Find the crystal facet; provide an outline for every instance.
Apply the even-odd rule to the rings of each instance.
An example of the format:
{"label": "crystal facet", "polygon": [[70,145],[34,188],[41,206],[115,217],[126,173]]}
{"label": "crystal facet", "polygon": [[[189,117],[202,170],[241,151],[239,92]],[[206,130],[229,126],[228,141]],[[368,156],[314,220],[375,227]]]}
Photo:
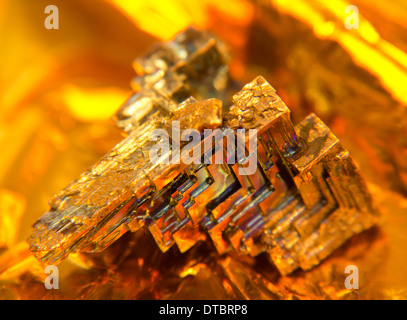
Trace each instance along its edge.
{"label": "crystal facet", "polygon": [[[208,34],[189,29],[172,41],[160,46],[137,61],[136,68],[141,76],[135,80],[139,89],[119,111],[116,117],[117,124],[129,135],[106,155],[53,198],[50,202],[51,209],[34,224],[35,230],[28,240],[32,252],[44,263],[58,263],[70,253],[102,251],[128,231],[134,232],[143,227],[148,228],[163,253],[175,244],[183,253],[202,240],[211,239],[219,254],[233,250],[253,256],[265,252],[283,275],[298,269],[308,270],[317,265],[352,236],[374,225],[377,212],[364,182],[348,153],[329,129],[314,113],[295,126],[291,122],[290,111],[269,83],[261,75],[246,85],[232,97],[232,106],[222,104],[221,100],[228,102],[229,81],[223,45]],[[147,157],[155,142],[149,140],[155,128],[165,130],[172,140],[172,121],[179,121],[181,130],[192,128],[202,133],[205,129],[257,129],[256,172],[250,175],[240,175],[238,169],[245,169],[241,163],[203,164],[153,164]],[[227,137],[224,137],[223,149],[211,144],[209,150],[202,140],[202,158],[210,151],[213,158],[217,152],[226,154]],[[251,150],[246,136],[244,153]],[[169,150],[167,157],[172,157],[173,150]],[[214,99],[202,100],[213,95]]]}

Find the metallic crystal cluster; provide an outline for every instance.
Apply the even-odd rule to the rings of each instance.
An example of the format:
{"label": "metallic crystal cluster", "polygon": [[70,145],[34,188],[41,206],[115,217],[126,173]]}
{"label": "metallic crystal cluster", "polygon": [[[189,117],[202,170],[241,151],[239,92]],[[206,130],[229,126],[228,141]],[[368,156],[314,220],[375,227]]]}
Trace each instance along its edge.
{"label": "metallic crystal cluster", "polygon": [[139,76],[135,78],[132,84],[136,92],[120,109],[115,115],[116,125],[126,132],[131,132],[146,121],[150,120],[152,115],[168,115],[182,102],[192,96],[199,100],[207,98],[215,98],[226,101],[229,90],[228,63],[229,57],[224,44],[206,31],[200,31],[190,28],[180,34],[172,41],[155,46],[150,52],[134,61],[134,67]]}
{"label": "metallic crystal cluster", "polygon": [[[128,135],[106,155],[53,198],[50,202],[50,209],[34,225],[35,230],[28,240],[32,252],[44,263],[57,263],[73,252],[95,252],[103,250],[128,231],[134,232],[143,227],[148,229],[163,252],[175,244],[181,252],[187,251],[199,241],[210,239],[220,254],[233,250],[254,256],[265,252],[283,275],[298,269],[308,270],[317,265],[352,236],[372,226],[377,215],[370,195],[363,180],[348,153],[329,129],[314,113],[295,126],[290,120],[290,111],[269,83],[261,75],[246,85],[233,96],[231,105],[224,105],[221,100],[228,102],[231,81],[228,76],[226,52],[221,42],[205,32],[189,29],[171,41],[160,45],[136,61],[135,69],[140,75],[134,82],[137,91],[116,114],[116,123]],[[153,164],[148,157],[149,150],[157,143],[149,139],[154,129],[163,129],[172,134],[171,121],[180,121],[181,131],[191,127],[201,132],[205,129],[257,129],[257,169],[253,175],[240,175],[237,170],[245,168],[242,163],[230,164]],[[202,142],[202,157],[227,150],[217,148],[213,143],[208,151]]]}

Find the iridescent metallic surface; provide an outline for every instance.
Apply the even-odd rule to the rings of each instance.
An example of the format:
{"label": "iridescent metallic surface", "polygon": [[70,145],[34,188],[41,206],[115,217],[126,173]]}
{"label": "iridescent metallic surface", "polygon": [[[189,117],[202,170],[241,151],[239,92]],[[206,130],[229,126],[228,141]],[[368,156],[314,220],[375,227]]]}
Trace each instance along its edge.
{"label": "iridescent metallic surface", "polygon": [[206,31],[198,31],[193,28],[189,28],[184,32],[176,36],[174,40],[156,46],[141,58],[136,59],[133,64],[135,69],[139,74],[132,83],[137,93],[131,96],[115,115],[116,123],[120,128],[127,132],[133,131],[140,125],[149,120],[149,115],[157,113],[168,114],[180,103],[192,96],[198,99],[215,98],[223,100],[227,99],[229,81],[227,64],[229,57],[224,44]]}
{"label": "iridescent metallic surface", "polygon": [[[407,109],[405,87],[407,76],[407,8],[404,0],[375,1],[363,0],[297,1],[274,0],[137,0],[86,0],[53,0],[60,12],[60,30],[47,30],[44,26],[44,3],[40,1],[4,0],[0,2],[0,35],[2,42],[0,65],[0,299],[407,299]],[[132,61],[141,59],[175,37],[191,25],[211,33],[226,44],[226,51],[219,47],[220,53],[229,52],[227,70],[220,71],[216,88],[203,72],[204,86],[189,89],[199,103],[208,98],[222,100],[222,115],[229,113],[232,95],[261,74],[289,107],[297,138],[299,125],[318,123],[308,116],[315,113],[349,152],[364,178],[373,200],[381,214],[374,227],[352,237],[312,269],[303,272],[300,268],[284,277],[276,267],[267,250],[257,255],[233,249],[221,226],[199,233],[189,229],[174,233],[172,246],[163,253],[152,234],[146,225],[135,232],[126,232],[118,239],[101,251],[71,253],[59,264],[60,290],[46,290],[44,266],[29,249],[26,239],[34,232],[32,226],[49,208],[47,200],[104,156],[131,131],[131,124],[149,119],[148,108],[142,103],[135,121],[128,119],[131,109],[122,116],[121,129],[130,123],[130,131],[118,130],[111,118],[133,90],[141,96],[142,87],[137,84],[146,73],[135,63],[137,76],[130,86],[129,81],[135,76]],[[215,181],[206,191],[209,198],[218,197],[230,185],[236,184],[226,168],[210,171]],[[359,29],[346,29],[344,23],[348,4],[359,8]],[[359,289],[345,288],[346,268],[349,264],[359,268]],[[274,194],[285,194],[287,175],[273,181]],[[303,199],[317,201],[321,191],[312,197],[319,181],[310,184]],[[348,199],[334,199],[341,203],[360,203],[360,197],[353,201],[353,194]],[[207,39],[197,42],[198,51],[205,51]],[[330,180],[338,181],[331,171],[326,183],[332,191]],[[261,176],[252,177],[258,187],[265,181]],[[274,241],[272,237],[262,240],[251,237],[255,243]],[[292,149],[282,154],[289,159]],[[292,164],[292,174],[300,176]],[[223,212],[220,204],[213,212]],[[181,254],[180,247],[191,248]],[[299,180],[289,186],[292,191]],[[187,83],[184,79],[173,83]],[[250,108],[244,118],[249,119]],[[134,219],[133,231],[138,227]]]}
{"label": "iridescent metallic surface", "polygon": [[[189,93],[184,87],[194,87],[192,82],[176,85],[172,78],[162,78],[156,75],[171,75],[168,65],[181,65],[177,70],[178,76],[186,79],[203,74],[203,65],[219,67],[225,60],[217,50],[215,56],[197,46],[188,44],[209,36],[190,29],[138,61],[138,68],[142,68],[144,75],[138,83],[145,84],[119,111],[118,124],[122,126],[123,113],[127,114],[125,130],[130,134],[94,166],[58,194],[50,203],[51,209],[34,224],[35,231],[28,240],[32,252],[43,262],[50,264],[58,263],[70,253],[102,251],[129,230],[136,232],[143,226],[147,227],[163,253],[175,244],[184,253],[200,240],[210,237],[220,254],[233,250],[255,256],[265,251],[282,274],[288,274],[298,268],[308,270],[317,265],[352,236],[371,227],[377,214],[365,184],[349,155],[329,129],[314,113],[295,127],[291,122],[290,111],[269,83],[260,75],[232,97],[233,104],[222,116],[222,102],[215,99],[200,101],[190,97],[178,105],[172,88]],[[174,157],[173,121],[179,121],[181,130],[196,129],[203,134],[205,129],[230,130],[230,135],[237,135],[235,129],[245,130],[256,129],[257,147],[253,154],[246,136],[246,148],[242,152],[258,159],[254,172],[242,174],[243,165],[240,161],[216,163],[213,159],[218,151],[227,154],[226,146],[233,141],[235,150],[239,148],[236,138],[223,137],[221,148],[212,145],[212,136],[204,138],[211,141],[210,145],[202,141],[201,158],[207,157],[211,160],[197,164],[154,164],[149,157],[149,152],[156,142],[150,139],[155,129],[165,129],[172,140],[172,148],[165,157]],[[219,74],[208,72],[208,76],[215,82]],[[204,48],[209,42],[216,49],[216,40],[205,40]],[[156,96],[146,97],[145,90],[155,92]],[[180,60],[186,46],[191,50]],[[164,93],[157,93],[156,86]],[[205,83],[194,85],[205,87]]]}

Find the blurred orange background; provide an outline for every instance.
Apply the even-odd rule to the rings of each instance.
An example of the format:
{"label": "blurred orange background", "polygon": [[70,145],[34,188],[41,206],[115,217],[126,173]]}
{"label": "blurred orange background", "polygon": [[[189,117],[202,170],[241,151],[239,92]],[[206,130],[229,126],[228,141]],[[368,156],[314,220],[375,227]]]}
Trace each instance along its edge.
{"label": "blurred orange background", "polygon": [[[385,1],[373,3],[367,0],[348,1],[262,0],[204,0],[198,1],[176,0],[124,0],[50,1],[2,0],[0,4],[0,234],[0,254],[30,235],[32,223],[46,211],[48,200],[71,180],[77,177],[123,137],[110,118],[132,92],[130,81],[136,75],[131,62],[157,41],[168,40],[190,25],[210,30],[226,42],[232,53],[231,76],[243,84],[261,73],[276,88],[277,92],[292,110],[295,124],[311,111],[317,113],[332,129],[350,151],[372,189],[384,216],[381,226],[390,243],[386,250],[386,274],[393,274],[385,280],[403,293],[396,293],[406,298],[407,278],[406,274],[407,188],[407,4],[403,1]],[[345,9],[348,4],[357,5],[360,14],[359,29],[347,30],[344,25]],[[45,7],[51,4],[59,8],[59,30],[48,30],[44,27]]]}

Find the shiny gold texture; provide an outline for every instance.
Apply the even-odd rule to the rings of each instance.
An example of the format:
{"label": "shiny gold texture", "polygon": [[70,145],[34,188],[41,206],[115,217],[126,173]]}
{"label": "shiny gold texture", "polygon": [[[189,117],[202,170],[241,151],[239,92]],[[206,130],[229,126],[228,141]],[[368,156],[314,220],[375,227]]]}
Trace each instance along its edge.
{"label": "shiny gold texture", "polygon": [[[96,252],[104,250],[127,231],[137,231],[142,225],[147,227],[164,253],[176,242],[180,251],[185,252],[198,241],[205,238],[205,229],[221,254],[230,248],[255,256],[265,250],[282,274],[288,274],[300,267],[305,271],[317,265],[350,237],[372,226],[376,213],[369,193],[347,152],[317,116],[311,115],[298,125],[297,131],[290,120],[290,111],[263,77],[258,77],[233,96],[233,105],[222,115],[222,104],[219,100],[211,99],[200,102],[189,95],[197,88],[206,88],[208,83],[215,83],[226,59],[218,48],[223,45],[207,33],[189,29],[137,61],[137,68],[141,73],[138,90],[118,112],[117,123],[129,135],[96,164],[64,189],[50,201],[51,209],[34,224],[35,231],[28,240],[32,252],[45,264],[57,264],[71,252]],[[222,135],[233,135],[216,141],[214,133],[193,147],[201,151],[195,158],[209,157],[210,161],[186,166],[184,162],[174,163],[176,140],[173,121],[178,121],[181,130],[198,129],[202,135],[205,129],[223,129]],[[216,152],[230,153],[224,145],[232,144],[238,154],[239,145],[233,132],[225,134],[231,129],[257,130],[257,151],[247,145],[248,157],[256,157],[257,164],[254,173],[240,173],[244,167],[239,161],[215,163]],[[156,142],[150,138],[156,129],[165,130],[172,141],[167,156],[172,162],[153,163],[149,155]],[[216,89],[207,88],[206,96]]]}
{"label": "shiny gold texture", "polygon": [[[124,0],[52,1],[60,10],[61,25],[59,30],[44,29],[44,3],[40,1],[5,0],[0,5],[0,35],[3,43],[0,62],[0,144],[1,152],[0,181],[1,206],[0,219],[0,297],[4,299],[336,299],[405,299],[407,286],[406,267],[407,123],[405,89],[407,47],[405,42],[407,9],[403,1],[308,1],[304,0],[236,1],[128,1]],[[363,219],[371,201],[362,195],[371,194],[373,205],[380,213],[375,226],[351,238],[315,267],[307,271],[305,257],[300,269],[283,276],[256,243],[274,243],[272,236],[249,240],[235,252],[228,247],[221,232],[212,231],[203,235],[191,225],[173,238],[175,245],[163,253],[157,245],[158,231],[155,237],[138,223],[128,224],[130,230],[121,237],[101,252],[71,254],[60,265],[60,290],[46,290],[44,267],[30,252],[25,240],[32,232],[32,224],[48,209],[47,200],[87,169],[124,138],[111,119],[125,99],[142,87],[137,81],[148,74],[137,61],[131,69],[133,59],[172,39],[191,25],[213,34],[227,46],[218,52],[230,52],[227,69],[219,68],[216,86],[200,86],[209,92],[193,92],[199,106],[209,96],[222,102],[222,114],[226,114],[232,104],[232,95],[261,74],[275,89],[282,101],[289,106],[299,146],[313,144],[312,134],[328,137],[324,144],[314,144],[319,157],[290,158],[291,148],[279,149],[295,176],[292,184],[303,196],[305,207],[331,194],[334,203],[353,207],[348,214]],[[359,289],[346,290],[344,269],[348,264],[359,267]],[[359,29],[345,29],[345,8],[349,4],[359,7]],[[208,196],[213,197],[223,191],[218,183],[226,174],[218,169],[213,175],[217,188]],[[312,219],[305,219],[303,234],[315,227]],[[240,243],[241,235],[228,232],[233,243]],[[368,191],[358,181],[359,171],[367,183]],[[333,191],[338,189],[350,197],[338,198]],[[251,109],[240,118],[249,123]],[[328,180],[307,179],[322,174]],[[343,216],[339,213],[333,225],[337,225]],[[183,84],[191,82],[173,76]],[[351,179],[345,174],[338,167],[345,168]],[[201,52],[207,52],[204,40]],[[231,121],[229,117],[223,117],[223,123]],[[141,108],[148,117],[154,115]],[[242,254],[239,249],[250,249]]]}

